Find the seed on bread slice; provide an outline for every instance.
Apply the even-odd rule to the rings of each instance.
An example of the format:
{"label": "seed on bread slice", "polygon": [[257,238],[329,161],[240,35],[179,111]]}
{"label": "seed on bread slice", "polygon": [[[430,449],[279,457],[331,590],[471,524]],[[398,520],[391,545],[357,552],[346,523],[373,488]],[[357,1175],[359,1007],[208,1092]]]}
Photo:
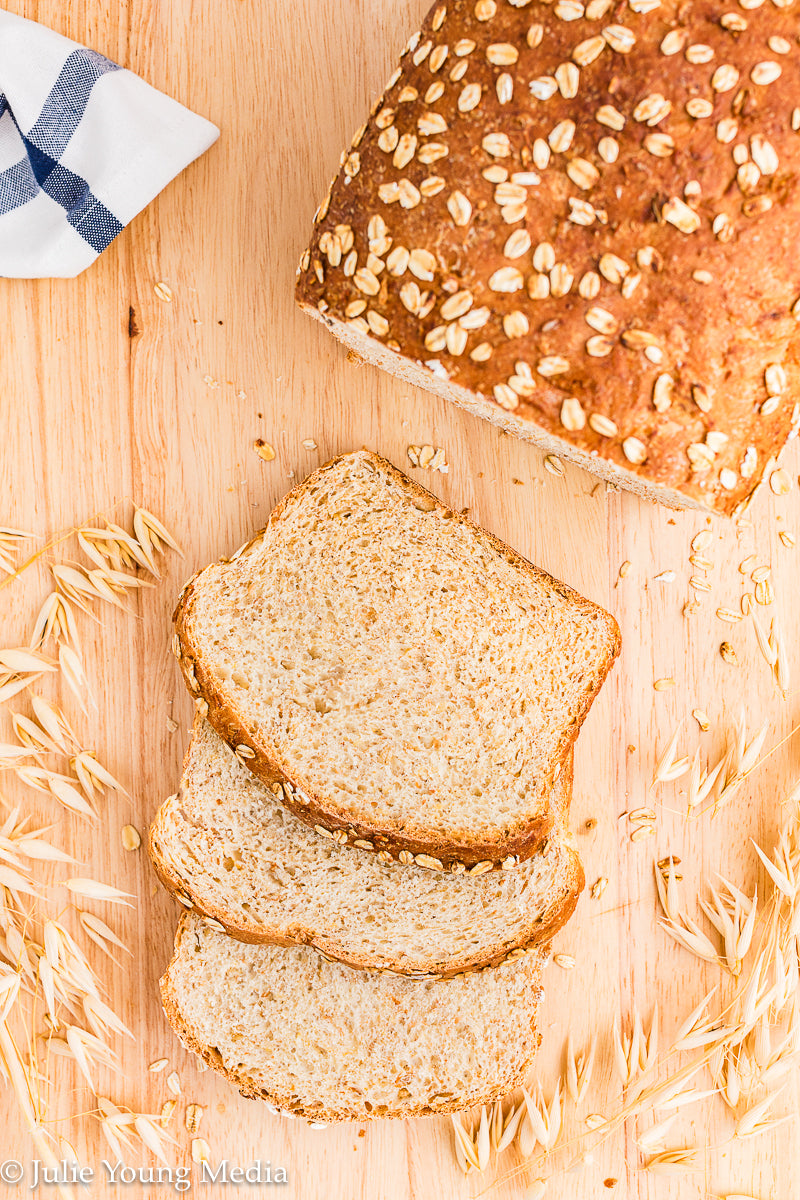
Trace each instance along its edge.
{"label": "seed on bread slice", "polygon": [[229,1079],[246,1097],[261,1098],[280,1109],[322,1121],[366,1120],[381,1117],[412,1117],[457,1111],[500,1098],[523,1083],[540,1041],[537,1026],[545,952],[537,947],[515,962],[438,981],[411,980],[383,972],[360,971],[326,959],[313,949],[246,945],[210,928],[200,918],[184,915],[177,930],[174,956],[160,984],[165,1012],[184,1045]]}
{"label": "seed on bread slice", "polygon": [[387,862],[367,850],[339,846],[296,819],[271,790],[246,769],[205,720],[196,719],[179,792],[161,806],[150,833],[150,854],[164,885],[238,939],[253,943],[310,944],[331,957],[357,967],[392,970],[401,974],[445,975],[498,962],[525,947],[549,940],[573,913],[583,882],[583,871],[566,829],[572,782],[571,754],[551,797],[558,821],[541,852],[512,869],[491,871],[477,875],[442,873],[418,866]]}
{"label": "seed on bread slice", "polygon": [[543,843],[556,818],[549,798],[565,757],[619,649],[619,631],[613,617],[457,514],[375,454],[357,451],[324,465],[282,501],[264,529],[232,558],[207,567],[188,583],[177,606],[175,648],[187,683],[210,722],[253,772],[268,784],[281,776],[293,786],[283,797],[301,819],[341,841],[363,842],[443,867],[530,857]]}

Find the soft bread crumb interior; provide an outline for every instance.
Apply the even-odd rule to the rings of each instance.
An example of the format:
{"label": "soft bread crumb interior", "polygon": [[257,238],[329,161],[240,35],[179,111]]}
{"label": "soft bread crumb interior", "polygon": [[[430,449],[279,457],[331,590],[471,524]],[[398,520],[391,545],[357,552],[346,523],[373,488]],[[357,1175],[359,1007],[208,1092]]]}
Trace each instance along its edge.
{"label": "soft bread crumb interior", "polygon": [[549,784],[577,723],[607,670],[616,642],[616,629],[607,614],[506,552],[441,505],[415,493],[367,453],[342,458],[294,492],[261,537],[233,563],[212,565],[195,582],[184,620],[185,635],[211,675],[222,702],[240,714],[246,732],[271,751],[284,773],[304,790],[324,794],[325,810],[409,837],[496,839],[547,813]]}
{"label": "soft bread crumb interior", "polygon": [[162,983],[193,1039],[219,1053],[222,1068],[280,1105],[339,1120],[402,1115],[418,1107],[468,1106],[498,1089],[507,1090],[520,1081],[534,1056],[543,955],[535,950],[518,962],[444,981],[422,982],[356,970],[330,962],[309,948],[286,949],[244,945],[210,929],[197,918],[187,917],[180,925],[175,956]]}

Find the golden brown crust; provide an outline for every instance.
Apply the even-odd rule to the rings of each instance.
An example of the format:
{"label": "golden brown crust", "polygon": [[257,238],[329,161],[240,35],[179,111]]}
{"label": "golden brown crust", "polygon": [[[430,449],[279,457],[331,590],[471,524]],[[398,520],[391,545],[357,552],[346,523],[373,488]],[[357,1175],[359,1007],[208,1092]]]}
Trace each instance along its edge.
{"label": "golden brown crust", "polygon": [[[298,281],[297,300],[345,337],[349,328],[364,342],[359,351],[420,382],[536,441],[560,438],[582,464],[607,463],[625,486],[731,514],[749,497],[794,427],[800,382],[800,269],[791,253],[800,225],[797,7],[785,2],[731,11],[711,0],[617,3],[607,0],[552,5],[451,0],[433,6],[355,142],[319,213]],[[478,346],[490,347],[491,357],[470,357]]]}
{"label": "golden brown crust", "polygon": [[[412,855],[423,866],[437,865],[440,870],[460,870],[500,864],[505,860],[526,860],[539,850],[553,826],[556,815],[550,810],[495,841],[457,840],[448,843],[409,836],[394,829],[352,820],[338,813],[308,781],[298,779],[278,759],[274,748],[257,740],[234,705],[227,701],[214,674],[206,668],[200,648],[192,644],[188,617],[194,589],[203,572],[199,572],[183,587],[174,615],[176,635],[173,646],[186,683],[201,713],[240,759],[264,784],[287,780],[293,787],[284,790],[281,799],[300,820],[343,844],[368,843],[363,847],[397,857]],[[553,777],[543,782],[549,792],[571,749],[590,708],[620,650],[620,632],[613,617],[569,587],[532,564],[492,534],[445,507],[440,500],[376,453],[366,456],[416,498],[473,529],[493,550],[582,610],[605,621],[610,638],[610,648],[591,692],[585,693],[572,725],[563,731],[554,761]],[[323,465],[281,501],[270,516],[267,528],[279,520],[287,502],[300,494],[347,456],[340,456]],[[262,538],[262,529],[233,556],[238,558]]]}
{"label": "golden brown crust", "polygon": [[[178,956],[180,940],[185,931],[187,919],[184,915],[179,922],[172,959],[160,981],[160,990],[164,1013],[184,1047],[195,1054],[237,1088],[244,1098],[262,1100],[285,1112],[310,1120],[329,1123],[380,1119],[380,1114],[368,1111],[320,1109],[306,1110],[288,1095],[259,1087],[243,1073],[226,1068],[219,1053],[215,1048],[201,1043],[186,1022],[170,987],[169,973]],[[537,1032],[534,1045],[525,1068],[517,1075],[511,1075],[484,1093],[443,1102],[439,1107],[411,1106],[401,1114],[392,1114],[393,1119],[410,1119],[427,1116],[446,1115],[479,1104],[488,1104],[506,1096],[524,1083],[527,1072],[541,1042],[541,1034]],[[540,1000],[542,991],[539,986],[537,990]]]}

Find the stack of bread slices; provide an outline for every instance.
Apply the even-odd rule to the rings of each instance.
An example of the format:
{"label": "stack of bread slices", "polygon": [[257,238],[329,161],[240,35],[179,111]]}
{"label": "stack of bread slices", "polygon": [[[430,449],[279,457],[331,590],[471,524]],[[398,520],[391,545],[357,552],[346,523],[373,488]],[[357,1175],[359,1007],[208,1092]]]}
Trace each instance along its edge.
{"label": "stack of bread slices", "polygon": [[503,1096],[524,1080],[538,1045],[537,1019],[550,938],[573,913],[584,877],[568,828],[574,739],[620,647],[614,618],[458,515],[373,453],[357,451],[324,465],[282,501],[265,528],[236,554],[199,572],[183,590],[176,614],[175,652],[196,705],[196,718],[179,791],[162,805],[151,830],[151,853],[157,872],[185,909],[162,986],[164,1009],[182,1041],[248,1095],[311,1119],[326,1121],[453,1112]]}

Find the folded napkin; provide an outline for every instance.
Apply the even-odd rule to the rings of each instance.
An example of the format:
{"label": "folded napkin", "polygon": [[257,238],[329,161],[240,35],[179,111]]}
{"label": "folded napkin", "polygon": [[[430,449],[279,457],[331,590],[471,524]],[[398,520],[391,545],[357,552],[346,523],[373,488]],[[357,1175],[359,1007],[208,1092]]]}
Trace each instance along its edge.
{"label": "folded napkin", "polygon": [[0,277],[76,276],[94,261],[133,217],[145,207],[174,176],[209,147],[219,135],[218,129],[110,60],[34,22],[0,10]]}

